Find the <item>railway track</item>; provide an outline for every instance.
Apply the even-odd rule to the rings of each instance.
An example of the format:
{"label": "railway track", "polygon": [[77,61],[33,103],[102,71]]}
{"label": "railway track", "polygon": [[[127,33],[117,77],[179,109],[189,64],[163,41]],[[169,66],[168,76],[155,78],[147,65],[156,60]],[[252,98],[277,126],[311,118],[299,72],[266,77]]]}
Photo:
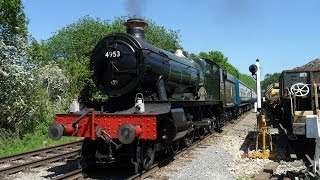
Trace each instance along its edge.
{"label": "railway track", "polygon": [[[77,142],[51,147],[33,151],[11,156],[5,157],[0,159],[0,178],[22,171],[27,170],[47,164],[59,161],[76,157],[80,154],[81,145],[82,141],[77,141]],[[205,140],[215,136],[217,134],[210,134],[200,140],[199,138],[192,146],[179,150],[175,155],[169,156],[153,165],[151,169],[146,171],[141,172],[137,174],[127,176],[125,179],[131,180],[136,179],[142,179],[146,178],[159,169],[163,166],[168,164],[175,159],[176,159],[190,151],[206,142]],[[60,180],[61,179],[83,179],[83,173],[82,169],[77,169],[52,177],[52,179]]]}
{"label": "railway track", "polygon": [[0,177],[4,177],[21,171],[37,167],[51,163],[68,159],[77,157],[80,153],[81,148],[82,140],[74,142],[65,144],[46,148],[28,152],[16,155],[8,156],[0,159]]}
{"label": "railway track", "polygon": [[[272,162],[263,169],[257,174],[255,176],[256,179],[260,179],[266,177],[277,179],[316,179],[317,174],[311,173],[312,167],[312,161],[310,157],[313,157],[314,151],[314,142],[312,142],[307,139],[300,139],[287,133],[289,131],[283,127],[281,123],[277,120],[275,118],[271,113],[267,113],[268,119],[270,119],[269,124],[278,129],[278,133],[274,135],[273,139],[274,151],[273,149],[274,160],[277,160],[277,162]],[[280,169],[288,169],[282,174],[273,174],[279,165]],[[302,170],[298,171],[299,166]],[[305,168],[301,168],[301,167],[305,166]],[[283,163],[277,163],[282,162]]]}
{"label": "railway track", "polygon": [[67,173],[60,175],[57,176],[52,179],[56,180],[61,180],[66,179],[71,180],[80,179],[84,179],[83,175],[83,171],[80,167],[80,169],[76,169]]}
{"label": "railway track", "polygon": [[216,136],[216,134],[214,133],[208,135],[202,139],[197,140],[194,144],[187,148],[184,148],[178,151],[175,155],[167,157],[167,158],[160,161],[153,165],[151,169],[147,171],[144,171],[140,173],[136,174],[133,175],[128,177],[127,180],[131,180],[144,179],[148,177],[152,174],[158,170],[162,167],[169,164],[172,161],[186,154],[190,151],[196,149],[194,148],[200,147],[206,143],[207,141],[208,140]]}
{"label": "railway track", "polygon": [[[178,159],[178,158],[188,154],[188,152],[195,150],[196,148],[200,148],[203,149],[209,147],[211,143],[209,142],[213,139],[211,138],[220,137],[227,133],[223,131],[224,132],[220,133],[215,132],[211,134],[206,135],[203,139],[199,139],[193,143],[190,147],[184,148],[180,150],[174,155],[160,161],[153,165],[153,166],[150,170],[141,172],[142,173],[132,175],[125,179],[129,180],[132,180],[143,179],[147,178],[155,172],[167,165],[172,161]],[[243,115],[238,118],[239,119],[229,121],[225,126],[225,127],[230,126],[237,126],[237,124],[249,113],[244,113]]]}
{"label": "railway track", "polygon": [[[6,177],[11,174],[37,167],[50,163],[72,158],[78,156],[80,153],[81,145],[81,141],[53,147],[52,147],[30,152],[12,156],[5,157],[0,159],[0,177]],[[123,172],[118,172],[118,170],[110,170],[113,172],[107,172],[103,169],[101,173],[100,171],[101,176],[91,176],[94,178],[104,178],[111,174],[113,180],[116,177],[124,177],[121,179],[144,179],[148,177],[158,170],[165,166],[169,164],[176,159],[187,154],[197,148],[206,148],[208,144],[208,140],[216,136],[220,136],[225,133],[220,134],[214,133],[206,136],[203,139],[199,139],[195,142],[190,147],[179,150],[176,154],[171,156],[167,156],[162,160],[155,163],[150,170],[141,172],[137,174],[130,173],[132,174],[123,175]],[[53,179],[84,179],[82,169],[75,169],[71,171],[66,171],[61,174],[60,173],[53,176],[47,176],[48,178]],[[228,124],[233,126],[237,124],[237,123],[232,124],[228,123]],[[242,121],[239,119],[235,121]],[[90,173],[88,177],[91,178]]]}
{"label": "railway track", "polygon": [[[131,180],[144,179],[148,177],[164,166],[165,166],[169,164],[176,159],[187,154],[188,154],[188,152],[193,150],[198,147],[202,148],[206,146],[207,140],[216,136],[218,134],[210,134],[200,140],[200,138],[196,141],[189,147],[184,148],[180,150],[174,155],[169,156],[165,156],[165,158],[156,162],[149,170],[145,170],[136,174],[130,173],[126,175],[123,174],[123,170],[121,171],[120,172],[119,168],[108,170],[110,171],[106,172],[105,169],[99,171],[89,172],[84,173],[87,174],[89,178],[98,179],[122,179]],[[52,179],[59,180],[66,179],[70,180],[81,179],[86,179],[84,178],[82,169],[78,169],[71,171],[61,175],[56,176]],[[113,172],[108,172],[111,171]]]}

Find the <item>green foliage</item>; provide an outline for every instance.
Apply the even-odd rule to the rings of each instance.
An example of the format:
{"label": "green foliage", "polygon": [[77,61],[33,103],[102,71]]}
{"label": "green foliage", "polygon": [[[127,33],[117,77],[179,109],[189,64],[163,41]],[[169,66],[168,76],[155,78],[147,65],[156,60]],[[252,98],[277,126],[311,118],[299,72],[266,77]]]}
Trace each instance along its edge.
{"label": "green foliage", "polygon": [[28,56],[29,56],[31,61],[36,64],[40,66],[44,66],[49,63],[49,57],[47,53],[48,53],[47,47],[42,45],[42,44],[37,42],[34,38],[29,38],[29,43],[30,43],[29,47],[27,51]]}
{"label": "green foliage", "polygon": [[254,90],[256,91],[256,81],[253,77],[246,74],[244,74],[240,73],[239,79],[244,83]]}
{"label": "green foliage", "polygon": [[61,101],[63,97],[65,97],[69,89],[68,84],[69,86],[69,82],[62,69],[59,68],[57,64],[54,63],[50,63],[40,68],[36,71],[35,71],[37,86],[40,87],[45,90],[46,96],[47,94],[46,102],[50,101],[53,102]]}
{"label": "green foliage", "polygon": [[164,49],[168,51],[173,52],[179,48],[180,47],[179,42],[180,42],[179,31],[171,30],[166,30],[164,27],[156,25],[157,24],[153,21],[149,19],[147,19],[148,27],[147,25],[146,32],[146,37],[147,41],[157,47]]}
{"label": "green foliage", "polygon": [[69,103],[66,96],[69,91],[69,79],[65,76],[65,72],[55,63],[50,62],[48,56],[48,47],[35,41],[34,39],[28,39],[26,25],[27,23],[20,0],[0,0],[0,103],[0,156],[8,155],[36,148],[40,148],[43,140],[48,140],[47,131],[48,126],[54,119],[55,112],[64,111]]}
{"label": "green foliage", "polygon": [[48,56],[48,61],[54,61],[59,63],[60,67],[64,69],[68,74],[68,78],[70,81],[70,97],[77,97],[86,85],[90,82],[89,63],[89,58],[88,56],[95,45],[100,39],[110,31],[110,28],[108,28],[108,23],[104,21],[100,21],[99,19],[94,19],[86,17],[76,22],[65,27],[60,30],[53,36],[42,44],[43,48]]}
{"label": "green foliage", "polygon": [[[63,107],[62,103],[55,100],[60,99],[58,100],[64,99],[65,92],[69,90],[65,84],[68,80],[64,77],[62,72],[58,67],[53,65],[49,66],[49,65],[42,68],[32,63],[27,53],[28,49],[26,39],[20,38],[17,34],[14,40],[15,46],[8,45],[0,38],[0,55],[1,59],[0,68],[0,99],[2,103],[0,105],[0,111],[2,115],[0,117],[0,127],[13,132],[19,137],[28,132],[32,132],[36,126],[46,121],[45,115],[40,112],[45,111],[51,115],[53,114],[52,108],[47,105],[50,103],[55,103],[58,107]],[[45,109],[50,107],[50,110]]]}
{"label": "green foliage", "polygon": [[263,81],[261,83],[261,87],[262,91],[264,88],[265,90],[267,86],[273,83],[277,83],[279,82],[279,78],[281,74],[282,73],[274,73],[272,74],[266,74]]}
{"label": "green foliage", "polygon": [[228,58],[224,56],[222,52],[218,51],[211,51],[207,53],[205,52],[200,52],[198,56],[201,58],[207,59],[211,60],[215,62],[224,69],[231,73],[233,75],[237,77],[239,77],[239,73],[238,69],[233,66],[228,62]]}
{"label": "green foliage", "polygon": [[[34,98],[34,88],[33,76],[31,72],[31,69],[35,68],[33,64],[29,62],[29,58],[26,54],[27,45],[26,40],[18,35],[13,36],[3,29],[0,40],[0,108],[1,115],[0,118],[0,128],[3,127],[9,129],[14,130],[15,124],[20,123],[28,123],[30,117],[34,111],[38,104]],[[12,42],[4,41],[8,35],[11,41]]]}
{"label": "green foliage", "polygon": [[78,138],[72,137],[62,137],[59,141],[55,141],[51,139],[49,139],[47,134],[35,133],[30,133],[25,135],[22,139],[17,138],[13,138],[0,141],[0,157],[3,157],[15,154],[26,152],[37,149],[43,148],[45,145],[50,146],[76,141],[78,140]]}
{"label": "green foliage", "polygon": [[27,54],[28,45],[27,40],[26,20],[22,5],[20,0],[14,0],[8,1],[0,0],[0,76],[0,110],[1,114],[0,119],[0,127],[4,132],[6,129],[6,138],[19,131],[19,127],[26,126],[30,123],[31,118],[37,107],[39,105],[35,97],[35,93],[32,69],[36,68],[34,64],[30,63],[30,59]]}
{"label": "green foliage", "polygon": [[[62,71],[56,66],[46,63],[49,65],[41,68],[42,64],[38,62],[43,60],[46,55],[45,49],[33,39],[28,39],[26,25],[27,23],[20,0],[0,1],[0,37],[0,102],[1,100],[0,109],[1,114],[0,119],[0,128],[6,135],[0,140],[12,137],[23,138],[26,133],[33,132],[39,124],[44,124],[48,125],[49,120],[52,122],[54,111],[54,107],[60,107],[55,109],[64,108],[65,92],[69,90],[65,84],[67,80]],[[47,131],[41,131],[42,134]]]}
{"label": "green foliage", "polygon": [[[21,1],[22,0],[0,0],[0,23],[3,28],[7,29],[7,33],[11,35],[19,35],[22,37],[26,37],[27,35],[27,27],[26,27],[28,22],[25,15]],[[12,37],[6,37],[6,39],[10,39]],[[2,31],[1,27],[0,29],[0,33]]]}

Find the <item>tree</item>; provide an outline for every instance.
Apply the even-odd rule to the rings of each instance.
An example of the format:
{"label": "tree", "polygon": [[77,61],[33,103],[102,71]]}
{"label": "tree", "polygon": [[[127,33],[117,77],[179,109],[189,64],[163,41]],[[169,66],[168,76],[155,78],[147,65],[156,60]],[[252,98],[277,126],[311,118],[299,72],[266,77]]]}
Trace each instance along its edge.
{"label": "tree", "polygon": [[28,21],[25,14],[23,10],[23,6],[21,2],[21,0],[0,0],[0,22],[1,26],[0,30],[2,34],[3,33],[5,28],[5,34],[2,35],[2,38],[4,38],[4,41],[7,45],[8,43],[7,41],[11,42],[11,36],[15,35],[19,35],[24,38],[27,37],[27,25]]}
{"label": "tree", "polygon": [[31,119],[29,118],[37,104],[33,98],[33,76],[31,71],[35,66],[29,62],[29,59],[26,53],[28,48],[26,27],[27,21],[20,0],[14,0],[8,1],[0,0],[0,103],[0,110],[1,114],[0,119],[0,128],[4,128],[14,130],[17,123],[26,123]]}
{"label": "tree", "polygon": [[30,98],[33,92],[32,89],[33,85],[32,80],[32,75],[29,70],[32,69],[32,65],[28,63],[28,59],[25,53],[25,44],[22,39],[18,40],[14,40],[17,42],[22,41],[20,46],[14,46],[6,45],[2,38],[0,40],[0,102],[1,100],[0,109],[1,114],[0,119],[1,127],[5,127],[13,129],[15,123],[25,120],[26,115],[32,110],[33,106],[30,107],[29,105],[33,100]]}
{"label": "tree", "polygon": [[238,69],[237,69],[228,62],[228,58],[224,56],[222,52],[218,51],[209,51],[208,53],[204,52],[200,52],[198,56],[200,58],[202,58],[214,61],[216,63],[224,69],[231,73],[232,74],[237,77],[239,77],[239,73]]}
{"label": "tree", "polygon": [[281,74],[282,73],[277,73],[269,74],[267,73],[264,78],[264,79],[261,83],[261,89],[266,89],[267,86],[273,83],[277,83],[279,82],[279,78]]}
{"label": "tree", "polygon": [[179,46],[180,39],[179,35],[179,31],[171,30],[167,30],[163,27],[162,26],[158,26],[155,22],[149,19],[150,20],[147,20],[148,25],[146,29],[146,40],[155,46],[164,49],[168,51],[173,52],[178,49],[179,49],[180,45]]}
{"label": "tree", "polygon": [[[0,0],[0,103],[0,133],[5,132],[7,135],[9,131],[21,137],[29,132],[33,132],[34,128],[48,119],[43,117],[52,115],[52,103],[55,103],[52,96],[60,97],[64,93],[60,91],[61,87],[60,84],[64,82],[62,78],[57,78],[60,71],[53,66],[48,69],[42,68],[39,63],[34,63],[45,57],[45,55],[41,45],[27,36],[28,32],[26,26],[27,22],[22,5],[20,0]],[[43,77],[50,72],[54,72],[46,77]],[[52,79],[55,81],[53,84]],[[44,115],[42,112],[46,112]]]}
{"label": "tree", "polygon": [[67,73],[70,85],[70,98],[73,98],[74,96],[78,96],[85,86],[90,82],[89,61],[89,55],[92,50],[97,42],[110,31],[110,28],[107,21],[101,21],[98,19],[93,19],[88,17],[84,17],[76,22],[66,26],[57,32],[50,38],[42,44],[43,55],[47,58],[41,60],[45,61],[43,63],[53,62],[57,62],[63,70]]}
{"label": "tree", "polygon": [[246,74],[240,73],[239,79],[244,83],[254,90],[256,90],[256,81],[253,77]]}

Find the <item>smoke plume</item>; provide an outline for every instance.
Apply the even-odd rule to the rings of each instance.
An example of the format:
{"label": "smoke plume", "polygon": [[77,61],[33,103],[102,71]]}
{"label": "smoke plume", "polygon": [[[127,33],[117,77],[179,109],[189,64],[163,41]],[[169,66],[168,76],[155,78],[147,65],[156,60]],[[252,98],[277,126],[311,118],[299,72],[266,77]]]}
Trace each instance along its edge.
{"label": "smoke plume", "polygon": [[146,4],[146,0],[126,0],[126,6],[128,13],[129,16],[132,17],[142,17],[144,10],[145,12]]}
{"label": "smoke plume", "polygon": [[258,2],[260,1],[252,0],[225,0],[221,1],[212,1],[210,4],[214,18],[217,22],[221,22],[226,23],[234,21],[243,22],[241,23],[249,22],[256,18],[262,13],[261,10],[261,3]]}

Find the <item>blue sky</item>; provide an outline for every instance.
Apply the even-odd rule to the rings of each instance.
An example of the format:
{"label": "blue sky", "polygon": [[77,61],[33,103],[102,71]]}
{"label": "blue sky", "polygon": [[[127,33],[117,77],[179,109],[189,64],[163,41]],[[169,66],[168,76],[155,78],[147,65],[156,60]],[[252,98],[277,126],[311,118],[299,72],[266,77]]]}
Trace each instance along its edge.
{"label": "blue sky", "polygon": [[205,0],[90,0],[57,0],[53,1],[43,0],[22,0],[29,23],[28,27],[30,34],[38,40],[45,40],[52,36],[53,33],[69,24],[87,15],[105,20],[113,20],[115,17],[136,14],[152,19],[159,25],[163,26],[168,29],[179,30],[181,37],[181,45],[190,53],[198,53],[202,51],[207,52],[213,50],[217,50],[222,51],[224,55],[228,57],[230,63],[239,69],[240,72],[249,74],[248,68],[250,64],[254,64],[256,59],[259,58],[262,69],[262,74],[279,72],[306,64],[312,60],[320,57],[320,13],[319,9],[320,5],[320,0]]}

